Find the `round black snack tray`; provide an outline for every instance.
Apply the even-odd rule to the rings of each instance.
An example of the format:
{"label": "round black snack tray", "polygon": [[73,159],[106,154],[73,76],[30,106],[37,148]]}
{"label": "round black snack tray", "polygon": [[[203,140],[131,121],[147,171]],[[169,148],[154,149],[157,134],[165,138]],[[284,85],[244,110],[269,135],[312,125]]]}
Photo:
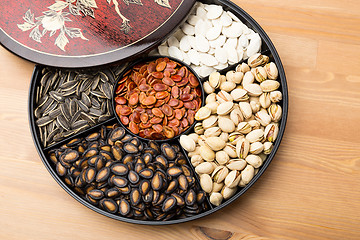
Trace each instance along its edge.
{"label": "round black snack tray", "polygon": [[[45,66],[37,65],[34,70],[30,87],[29,98],[29,119],[31,131],[36,148],[46,168],[59,185],[70,195],[82,204],[96,212],[108,217],[126,222],[139,224],[152,225],[163,225],[181,223],[197,219],[211,214],[223,208],[236,200],[250,188],[259,178],[267,168],[274,157],[280,145],[285,129],[288,110],[288,93],[285,72],[279,56],[274,46],[268,36],[255,20],[251,17],[243,10],[232,2],[225,0],[203,0],[200,2],[207,4],[215,4],[222,5],[225,10],[230,10],[245,24],[259,34],[262,40],[262,46],[261,53],[269,56],[271,61],[275,62],[279,72],[280,89],[283,96],[282,101],[278,103],[282,108],[282,117],[279,126],[279,132],[272,151],[268,156],[253,179],[244,188],[239,188],[236,194],[223,202],[220,206],[215,206],[211,205],[207,197],[210,209],[200,214],[185,218],[165,221],[151,221],[137,220],[123,217],[118,215],[112,214],[92,205],[69,188],[57,174],[52,164],[47,158],[46,153],[51,149],[56,148],[75,137],[85,136],[89,133],[94,131],[103,125],[113,124],[118,122],[115,116],[108,120],[74,135],[47,148],[43,148],[39,140],[37,127],[35,123],[34,115],[35,99],[35,92],[38,81],[41,79],[41,71]],[[190,167],[193,170],[196,183],[199,184],[199,180],[185,151],[182,149]],[[230,70],[235,70],[236,64],[218,72],[224,74]],[[204,82],[208,79],[203,77],[200,81]],[[173,143],[176,142],[179,144],[177,140],[168,140]],[[187,132],[191,131],[193,127],[192,125]],[[126,127],[125,129],[129,134],[130,132]]]}

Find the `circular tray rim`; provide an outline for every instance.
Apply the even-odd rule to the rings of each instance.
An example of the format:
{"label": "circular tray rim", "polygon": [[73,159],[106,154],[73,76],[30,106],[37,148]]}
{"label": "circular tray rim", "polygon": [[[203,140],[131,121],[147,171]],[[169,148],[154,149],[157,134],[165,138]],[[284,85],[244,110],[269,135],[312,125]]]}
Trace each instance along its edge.
{"label": "circular tray rim", "polygon": [[34,96],[35,88],[35,80],[41,66],[37,65],[34,70],[31,81],[28,102],[29,100],[29,107],[28,111],[29,115],[29,121],[32,137],[39,155],[43,163],[50,174],[61,187],[72,197],[85,206],[96,212],[108,217],[125,222],[146,225],[167,225],[187,222],[207,216],[231,204],[247,191],[263,174],[273,159],[281,143],[285,130],[287,120],[289,99],[288,96],[288,90],[284,67],[283,66],[280,58],[273,44],[267,34],[253,18],[241,8],[234,3],[227,0],[214,0],[216,4],[220,4],[229,8],[236,12],[244,18],[245,18],[255,31],[259,33],[263,41],[267,46],[279,70],[279,77],[281,84],[281,89],[283,97],[282,118],[280,124],[278,136],[274,144],[274,148],[267,158],[260,170],[248,184],[229,199],[221,204],[220,206],[211,208],[205,212],[187,218],[165,221],[152,221],[138,220],[122,217],[118,215],[112,214],[90,204],[73,192],[60,178],[54,171],[46,157],[36,134],[35,123],[33,114],[32,114],[34,106],[32,97]]}

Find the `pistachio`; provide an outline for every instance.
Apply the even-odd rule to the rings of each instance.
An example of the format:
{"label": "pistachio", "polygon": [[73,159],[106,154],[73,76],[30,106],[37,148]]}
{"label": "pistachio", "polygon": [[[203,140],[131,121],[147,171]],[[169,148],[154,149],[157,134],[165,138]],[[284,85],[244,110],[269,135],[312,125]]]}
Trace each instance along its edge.
{"label": "pistachio", "polygon": [[224,147],[223,151],[224,151],[232,158],[236,158],[238,157],[236,151],[236,147],[229,143],[226,143],[228,144]]}
{"label": "pistachio", "polygon": [[233,90],[232,90],[230,94],[234,100],[235,101],[245,101],[249,99],[249,96],[247,95],[247,91],[243,89],[235,89]]}
{"label": "pistachio", "polygon": [[251,165],[255,168],[259,168],[263,163],[262,159],[257,155],[250,154],[252,155],[248,155],[245,159],[246,162]]}
{"label": "pistachio", "polygon": [[229,136],[228,140],[231,144],[236,145],[238,141],[242,139],[243,137],[244,139],[244,135],[238,132],[233,132],[235,133],[231,133]]}
{"label": "pistachio", "polygon": [[256,80],[260,83],[266,80],[267,78],[267,74],[264,68],[262,67],[257,67],[252,69],[251,70],[251,71],[253,74]]}
{"label": "pistachio", "polygon": [[230,160],[226,166],[228,169],[232,170],[236,170],[240,171],[244,169],[246,167],[247,163],[245,160],[241,159],[234,159]]}
{"label": "pistachio", "polygon": [[204,162],[203,158],[199,155],[195,155],[191,157],[191,161],[192,165],[196,168],[197,166]]}
{"label": "pistachio", "polygon": [[278,81],[272,80],[267,80],[263,81],[260,85],[260,86],[263,92],[269,92],[277,90],[279,88],[280,84]]}
{"label": "pistachio", "polygon": [[260,142],[255,142],[250,145],[250,149],[249,152],[253,154],[260,154],[264,149],[264,145]]}
{"label": "pistachio", "polygon": [[244,139],[239,140],[236,145],[236,153],[238,158],[243,159],[247,157],[250,147],[250,142],[246,138],[242,138]]}
{"label": "pistachio", "polygon": [[250,124],[247,122],[240,122],[238,125],[236,130],[240,133],[245,134],[249,134],[247,133],[251,132],[252,128]]}
{"label": "pistachio", "polygon": [[261,94],[259,98],[259,103],[260,101],[261,107],[262,107],[266,109],[270,106],[271,102],[270,96],[271,92],[270,94],[266,92],[266,93]]}
{"label": "pistachio", "polygon": [[236,70],[236,72],[240,72],[245,73],[249,71],[250,71],[250,67],[244,62],[241,64],[237,65]]}
{"label": "pistachio", "polygon": [[267,64],[266,64],[264,68],[267,74],[268,78],[272,80],[276,80],[278,76],[278,70],[275,64],[276,63],[271,62]]}
{"label": "pistachio", "polygon": [[214,169],[213,165],[209,162],[204,162],[200,164],[196,167],[195,168],[195,172],[199,174],[211,174],[214,170]]}
{"label": "pistachio", "polygon": [[276,140],[279,130],[278,126],[276,125],[278,124],[270,124],[265,128],[264,135],[265,139],[270,142],[274,142]]}
{"label": "pistachio", "polygon": [[203,120],[202,125],[204,129],[206,129],[216,126],[218,122],[218,118],[214,115],[212,115],[208,118]]}
{"label": "pistachio", "polygon": [[244,120],[243,116],[237,104],[231,112],[230,115],[230,119],[233,121],[235,125],[238,125],[240,122]]}
{"label": "pistachio", "polygon": [[206,140],[207,145],[214,151],[218,151],[222,149],[226,146],[226,142],[221,139],[222,138],[216,137],[208,137]]}
{"label": "pistachio", "polygon": [[216,96],[216,98],[219,103],[223,103],[227,101],[233,101],[233,97],[227,92],[223,90],[221,90]]}
{"label": "pistachio", "polygon": [[233,121],[231,119],[224,117],[219,116],[218,124],[220,128],[223,132],[225,132],[229,133],[234,131],[235,129],[235,125]]}
{"label": "pistachio", "polygon": [[239,104],[240,110],[242,113],[245,119],[249,119],[252,115],[252,110],[250,104],[247,102],[240,102]]}
{"label": "pistachio", "polygon": [[211,114],[216,114],[217,112],[217,111],[219,104],[218,102],[212,102],[205,105],[205,107],[209,108],[211,110]]}
{"label": "pistachio", "polygon": [[229,134],[225,132],[222,132],[219,136],[222,140],[226,142],[228,140]]}
{"label": "pistachio", "polygon": [[210,94],[215,92],[215,89],[210,85],[208,81],[207,81],[203,83],[203,86],[205,93]]}
{"label": "pistachio", "polygon": [[267,63],[268,63],[269,59],[270,58],[265,55],[261,55],[262,54],[258,53],[254,55],[250,57],[249,57],[248,61],[248,65],[252,68],[254,68],[258,66],[263,65]]}
{"label": "pistachio", "polygon": [[255,174],[255,170],[253,166],[248,164],[245,168],[245,169],[241,171],[242,181],[242,183],[246,185],[247,184],[251,181]]}
{"label": "pistachio", "polygon": [[229,101],[222,103],[218,106],[217,110],[217,114],[220,115],[225,115],[229,114],[232,110],[234,106],[234,103],[232,101]]}
{"label": "pistachio", "polygon": [[273,91],[271,92],[270,93],[270,97],[269,95],[271,102],[272,102],[276,103],[282,100],[282,93],[279,91]]}
{"label": "pistachio", "polygon": [[190,137],[186,135],[182,135],[180,138],[180,143],[183,148],[188,152],[191,152],[195,150],[196,144],[194,140]]}
{"label": "pistachio", "polygon": [[260,111],[255,114],[255,118],[261,125],[265,127],[269,124],[270,124],[271,120],[271,118],[267,113]]}
{"label": "pistachio", "polygon": [[253,84],[254,80],[255,80],[254,75],[250,72],[252,71],[249,71],[245,73],[243,78],[242,85],[245,86],[251,84]]}
{"label": "pistachio", "polygon": [[261,125],[257,120],[251,120],[247,122],[249,123],[248,124],[251,126],[252,130],[259,129],[260,129]]}
{"label": "pistachio", "polygon": [[214,182],[219,183],[220,183],[225,179],[229,172],[228,168],[224,166],[217,166],[219,167],[215,168],[212,174],[212,179],[213,177]]}
{"label": "pistachio", "polygon": [[207,104],[214,102],[216,102],[216,94],[214,93],[209,94],[206,98],[205,101],[206,105]]}
{"label": "pistachio", "polygon": [[215,154],[214,152],[210,147],[206,146],[201,146],[199,150],[200,152],[201,157],[206,161],[213,161],[215,158]]}
{"label": "pistachio", "polygon": [[232,81],[226,81],[222,83],[221,82],[220,89],[226,92],[231,92],[234,88],[235,90],[236,84],[236,83]]}
{"label": "pistachio", "polygon": [[250,84],[244,85],[244,89],[247,91],[249,96],[259,96],[263,93],[262,89],[259,84],[255,84],[254,83]]}
{"label": "pistachio", "polygon": [[231,70],[227,72],[225,76],[226,76],[226,80],[229,81],[233,82],[233,79],[235,75],[235,71]]}
{"label": "pistachio", "polygon": [[224,187],[224,183],[223,182],[219,183],[213,182],[213,187],[212,191],[214,192],[218,192],[222,190],[221,189]]}
{"label": "pistachio", "polygon": [[218,72],[212,72],[209,76],[209,83],[211,87],[215,89],[219,87],[220,85],[220,73]]}
{"label": "pistachio", "polygon": [[200,135],[204,133],[204,129],[202,125],[202,123],[196,123],[194,128],[194,132]]}
{"label": "pistachio", "polygon": [[221,195],[222,193],[224,199],[228,199],[234,195],[236,193],[237,189],[236,187],[232,188],[227,188],[229,187],[224,186],[221,192]]}
{"label": "pistachio", "polygon": [[200,177],[200,184],[203,190],[207,193],[211,193],[213,184],[212,180],[210,176],[211,175],[206,174],[202,174]]}
{"label": "pistachio", "polygon": [[273,103],[273,105],[272,103],[268,109],[269,115],[270,113],[271,121],[272,119],[275,123],[276,122],[280,121],[282,114],[282,109],[280,105]]}
{"label": "pistachio", "polygon": [[195,115],[195,119],[199,121],[202,120],[207,119],[211,114],[211,109],[210,109],[206,107],[201,107],[196,113]]}
{"label": "pistachio", "polygon": [[193,139],[196,144],[198,141],[199,135],[196,133],[192,133],[188,135],[189,137]]}
{"label": "pistachio", "polygon": [[256,101],[250,101],[250,106],[252,110],[253,113],[255,113],[259,111],[260,111],[261,107],[261,106],[260,102]]}
{"label": "pistachio", "polygon": [[216,137],[220,135],[221,133],[221,131],[219,127],[212,127],[210,128],[206,130],[205,129],[204,135],[206,138],[211,137]]}
{"label": "pistachio", "polygon": [[235,72],[233,79],[231,81],[235,82],[236,84],[240,84],[243,78],[244,74],[243,72]]}
{"label": "pistachio", "polygon": [[218,163],[222,165],[225,165],[230,159],[229,155],[224,151],[219,151],[215,153],[217,154],[216,155],[215,158]]}
{"label": "pistachio", "polygon": [[273,143],[271,142],[266,142],[262,145],[264,145],[263,153],[267,155],[270,154],[273,148]]}
{"label": "pistachio", "polygon": [[264,131],[261,129],[256,129],[252,131],[246,135],[246,139],[251,143],[257,142],[262,140],[264,137]]}
{"label": "pistachio", "polygon": [[221,193],[217,192],[212,192],[210,195],[210,203],[216,206],[219,206],[223,200],[223,197]]}
{"label": "pistachio", "polygon": [[199,151],[200,147],[198,145],[193,152],[188,152],[188,156],[191,157],[195,155],[200,155],[200,149]]}
{"label": "pistachio", "polygon": [[224,181],[225,186],[229,187],[227,188],[232,188],[236,187],[239,183],[241,178],[240,172],[236,170],[234,170],[230,172],[227,176]]}

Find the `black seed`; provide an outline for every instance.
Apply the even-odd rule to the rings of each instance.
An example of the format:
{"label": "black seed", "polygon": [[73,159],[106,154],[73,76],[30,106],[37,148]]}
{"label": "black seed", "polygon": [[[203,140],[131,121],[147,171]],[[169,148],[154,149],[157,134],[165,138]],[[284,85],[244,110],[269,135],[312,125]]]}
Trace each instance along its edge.
{"label": "black seed", "polygon": [[139,174],[140,176],[146,179],[151,179],[153,176],[153,171],[149,169],[144,169],[140,171]]}
{"label": "black seed", "polygon": [[111,132],[109,139],[114,142],[118,140],[121,140],[125,135],[125,130],[121,127],[119,127],[115,129]]}
{"label": "black seed", "polygon": [[111,213],[116,213],[118,210],[118,206],[114,200],[107,198],[108,199],[104,199],[100,200],[100,207],[101,205],[103,209]]}
{"label": "black seed", "polygon": [[195,179],[192,175],[191,177],[186,177],[186,178],[188,182],[189,186],[193,186],[195,183]]}
{"label": "black seed", "polygon": [[154,176],[151,181],[151,185],[153,189],[157,191],[161,189],[163,185],[163,178],[159,172],[156,172],[154,175]]}
{"label": "black seed", "polygon": [[73,139],[66,144],[68,147],[73,147],[79,144],[82,140],[83,139],[78,138],[74,138],[76,139]]}
{"label": "black seed", "polygon": [[133,144],[133,143],[128,142],[124,144],[123,148],[126,153],[134,154],[139,152],[138,147]]}
{"label": "black seed", "polygon": [[87,148],[92,148],[97,149],[99,147],[99,143],[97,142],[93,142],[89,144]]}
{"label": "black seed", "polygon": [[197,196],[196,200],[197,198],[197,202],[198,204],[202,204],[205,200],[206,199],[206,195],[204,191],[199,191],[201,192],[198,192]]}
{"label": "black seed", "polygon": [[116,186],[120,188],[124,187],[128,184],[128,180],[126,178],[118,176],[113,176],[112,179],[112,183]]}
{"label": "black seed", "polygon": [[179,154],[176,158],[175,163],[180,166],[186,166],[187,162],[187,161],[184,155],[183,154]]}
{"label": "black seed", "polygon": [[95,148],[91,148],[87,149],[83,154],[83,157],[88,158],[90,157],[98,154],[98,150]]}
{"label": "black seed", "polygon": [[128,174],[129,170],[127,165],[120,163],[114,163],[116,164],[112,164],[110,168],[112,173],[114,173],[116,175],[123,176]]}
{"label": "black seed", "polygon": [[130,194],[130,200],[132,205],[134,206],[139,204],[141,200],[141,198],[140,191],[136,188],[132,189],[132,190]]}
{"label": "black seed", "polygon": [[92,199],[99,200],[103,198],[104,196],[104,192],[100,190],[96,189],[89,191],[88,194]]}
{"label": "black seed", "polygon": [[196,200],[196,195],[193,189],[190,189],[186,195],[185,197],[185,201],[186,205],[189,205],[190,206],[194,204]]}
{"label": "black seed", "polygon": [[56,171],[59,176],[65,176],[67,172],[66,168],[59,162],[56,164]]}
{"label": "black seed", "polygon": [[186,177],[191,176],[192,176],[192,171],[191,171],[189,166],[187,165],[181,165],[181,168],[183,172]]}
{"label": "black seed", "polygon": [[77,151],[69,149],[67,149],[67,150],[63,152],[60,156],[60,160],[67,163],[71,163],[75,162],[78,158],[79,157],[79,153]]}
{"label": "black seed", "polygon": [[120,161],[123,155],[123,153],[121,149],[117,146],[112,146],[111,149],[111,151],[114,157],[114,159]]}
{"label": "black seed", "polygon": [[91,167],[87,169],[85,173],[85,180],[87,183],[91,183],[95,180],[96,174],[96,170],[93,168]]}
{"label": "black seed", "polygon": [[74,181],[72,177],[70,176],[72,175],[67,175],[64,177],[64,181],[68,186],[73,187],[74,185]]}
{"label": "black seed", "polygon": [[162,204],[166,198],[166,195],[163,193],[161,193],[157,202],[155,202],[157,203],[153,205],[158,205],[158,206],[162,205]]}
{"label": "black seed", "polygon": [[97,205],[98,204],[98,200],[96,200],[92,198],[87,194],[85,197],[87,201],[93,205]]}
{"label": "black seed", "polygon": [[148,146],[150,148],[155,149],[153,150],[157,151],[157,153],[160,153],[160,148],[158,144],[154,141],[152,140],[153,141],[149,141]]}
{"label": "black seed", "polygon": [[122,160],[124,164],[128,164],[126,163],[131,162],[133,161],[133,156],[134,155],[128,154],[124,156]]}
{"label": "black seed", "polygon": [[144,216],[143,212],[142,211],[134,210],[133,209],[133,213],[135,217],[140,217]]}
{"label": "black seed", "polygon": [[167,159],[163,156],[162,155],[158,155],[155,159],[155,164],[159,165],[161,168],[166,169],[168,167],[168,163]]}
{"label": "black seed", "polygon": [[187,190],[188,186],[189,186],[188,183],[187,179],[186,179],[185,175],[181,175],[178,177],[179,187],[179,188],[183,190]]}
{"label": "black seed", "polygon": [[160,195],[161,195],[159,191],[153,191],[153,199],[152,204],[155,205],[158,201],[160,197]]}
{"label": "black seed", "polygon": [[147,194],[143,195],[142,198],[144,203],[151,203],[153,199],[154,194],[153,190],[150,189]]}
{"label": "black seed", "polygon": [[175,197],[177,201],[177,205],[181,207],[185,205],[185,202],[183,197],[176,193],[172,193],[171,196]]}
{"label": "black seed", "polygon": [[130,183],[135,184],[137,184],[139,182],[140,178],[139,176],[135,171],[131,170],[130,172],[129,170],[128,178],[130,182]]}
{"label": "black seed", "polygon": [[164,156],[169,160],[174,160],[176,157],[176,153],[173,147],[172,147],[167,143],[163,143],[161,146],[161,151]]}
{"label": "black seed", "polygon": [[107,167],[105,167],[100,170],[98,172],[96,176],[96,182],[102,182],[106,181],[110,174],[110,169]]}
{"label": "black seed", "polygon": [[154,218],[153,214],[149,208],[147,208],[146,210],[145,208],[144,214],[148,221],[149,220],[153,220]]}
{"label": "black seed", "polygon": [[178,187],[178,181],[175,179],[171,181],[168,186],[165,192],[166,194],[170,194],[174,192]]}
{"label": "black seed", "polygon": [[176,198],[172,197],[169,197],[163,202],[162,207],[162,211],[164,212],[168,212],[172,210],[176,205]]}
{"label": "black seed", "polygon": [[169,176],[176,177],[180,176],[183,172],[182,173],[182,169],[176,166],[172,166],[174,167],[171,167],[167,169],[167,173]]}
{"label": "black seed", "polygon": [[131,191],[131,187],[129,186],[124,186],[126,187],[118,188],[121,192],[121,194],[125,194],[126,195],[130,193]]}
{"label": "black seed", "polygon": [[100,137],[100,133],[98,132],[94,132],[96,133],[92,133],[88,135],[85,139],[89,142],[95,141],[99,139]]}
{"label": "black seed", "polygon": [[96,161],[94,166],[96,169],[98,171],[103,168],[106,164],[106,160],[103,156],[97,155],[98,157]]}
{"label": "black seed", "polygon": [[120,190],[119,190],[116,188],[112,188],[108,189],[105,193],[105,196],[109,198],[114,198],[119,196],[120,194]]}
{"label": "black seed", "polygon": [[147,164],[151,163],[153,158],[151,154],[149,153],[145,153],[143,156],[143,160],[145,164]]}
{"label": "black seed", "polygon": [[139,173],[146,167],[145,164],[141,163],[137,163],[134,168],[134,171],[138,173]]}
{"label": "black seed", "polygon": [[144,180],[140,182],[139,189],[141,195],[143,196],[147,194],[150,190],[150,182],[148,180]]}
{"label": "black seed", "polygon": [[167,214],[165,218],[164,217],[163,221],[167,221],[172,219],[172,218],[176,216],[176,213],[171,213]]}
{"label": "black seed", "polygon": [[101,150],[99,154],[100,155],[104,157],[105,157],[106,160],[110,160],[114,158],[113,157],[111,153],[112,152],[109,152]]}

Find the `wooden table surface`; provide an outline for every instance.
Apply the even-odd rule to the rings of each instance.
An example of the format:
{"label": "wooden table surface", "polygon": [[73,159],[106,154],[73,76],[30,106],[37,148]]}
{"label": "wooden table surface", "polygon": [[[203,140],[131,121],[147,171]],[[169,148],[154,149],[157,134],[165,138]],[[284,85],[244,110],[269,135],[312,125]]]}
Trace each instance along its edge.
{"label": "wooden table surface", "polygon": [[255,18],[268,34],[278,50],[286,70],[290,100],[288,120],[284,137],[278,152],[266,172],[246,194],[226,208],[202,219],[182,224],[167,226],[142,226],[125,223],[110,219],[94,212],[83,206],[66,193],[53,179],[43,165],[32,141],[28,120],[28,94],[30,80],[34,65],[14,55],[0,47],[0,203],[0,239],[207,239],[360,239],[360,51],[360,6],[358,0],[341,1],[337,0],[272,0],[235,0],[237,4]]}

